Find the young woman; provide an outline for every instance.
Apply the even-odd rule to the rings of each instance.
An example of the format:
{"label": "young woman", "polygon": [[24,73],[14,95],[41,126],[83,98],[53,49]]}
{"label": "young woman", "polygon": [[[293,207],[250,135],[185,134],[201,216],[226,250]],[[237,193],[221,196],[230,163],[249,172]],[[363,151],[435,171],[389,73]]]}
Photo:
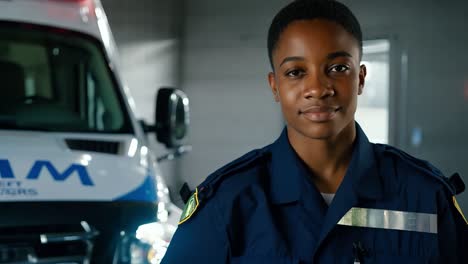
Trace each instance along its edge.
{"label": "young woman", "polygon": [[268,79],[274,98],[280,105],[287,124],[278,140],[265,148],[253,151],[213,173],[196,190],[188,201],[178,229],[169,248],[163,263],[389,263],[467,263],[467,224],[453,197],[458,192],[439,171],[426,162],[416,159],[393,147],[371,143],[354,119],[358,97],[364,90],[366,67],[360,64],[362,53],[362,35],[359,22],[347,7],[336,1],[300,0],[293,2],[281,10],[272,21],[268,37],[268,49],[272,70]]}

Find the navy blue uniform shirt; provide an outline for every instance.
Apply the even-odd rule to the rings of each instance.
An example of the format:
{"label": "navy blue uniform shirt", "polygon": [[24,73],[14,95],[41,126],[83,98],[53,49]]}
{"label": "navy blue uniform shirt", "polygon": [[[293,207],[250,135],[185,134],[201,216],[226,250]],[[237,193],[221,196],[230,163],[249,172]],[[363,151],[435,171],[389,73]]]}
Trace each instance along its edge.
{"label": "navy blue uniform shirt", "polygon": [[213,173],[196,190],[196,198],[191,206],[196,207],[192,214],[179,225],[163,261],[164,264],[181,263],[405,263],[468,263],[467,223],[457,209],[453,199],[454,192],[439,171],[426,162],[412,157],[390,146],[370,143],[361,128],[357,125],[357,135],[349,168],[331,204],[328,206],[311,180],[311,173],[289,144],[286,128],[278,140],[265,148],[253,151]]}

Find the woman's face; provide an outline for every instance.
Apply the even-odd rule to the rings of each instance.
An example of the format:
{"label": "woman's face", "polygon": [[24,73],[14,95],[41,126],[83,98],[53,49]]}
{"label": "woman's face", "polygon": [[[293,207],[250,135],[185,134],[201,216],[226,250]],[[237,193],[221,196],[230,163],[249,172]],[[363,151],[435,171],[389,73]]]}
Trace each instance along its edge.
{"label": "woman's face", "polygon": [[274,72],[269,74],[268,79],[276,101],[280,103],[283,114],[288,124],[289,132],[315,139],[327,139],[334,138],[348,126],[354,126],[354,116],[357,104],[357,96],[362,93],[366,71],[365,66],[360,66],[360,52],[358,41],[339,24],[323,19],[293,21],[282,33],[272,55]]}

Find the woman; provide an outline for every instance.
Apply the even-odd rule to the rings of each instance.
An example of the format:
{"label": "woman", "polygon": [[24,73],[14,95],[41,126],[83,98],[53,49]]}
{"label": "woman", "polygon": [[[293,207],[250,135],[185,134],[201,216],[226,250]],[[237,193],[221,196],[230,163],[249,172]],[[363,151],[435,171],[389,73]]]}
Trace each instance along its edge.
{"label": "woman", "polygon": [[433,166],[386,145],[371,144],[354,119],[358,96],[363,92],[366,74],[366,67],[360,64],[362,53],[362,35],[359,22],[347,7],[337,1],[299,0],[288,5],[278,13],[271,24],[268,36],[268,48],[272,71],[267,77],[275,100],[280,104],[287,126],[277,141],[262,149],[253,151],[213,173],[196,190],[187,203],[178,229],[169,248],[163,263],[394,263],[466,263],[467,251],[467,224],[453,197],[457,191]]}

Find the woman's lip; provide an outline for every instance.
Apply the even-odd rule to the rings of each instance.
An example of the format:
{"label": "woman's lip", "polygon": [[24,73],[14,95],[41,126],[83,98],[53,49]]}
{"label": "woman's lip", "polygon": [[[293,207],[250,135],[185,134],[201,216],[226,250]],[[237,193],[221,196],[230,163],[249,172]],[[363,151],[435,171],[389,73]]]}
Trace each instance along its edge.
{"label": "woman's lip", "polygon": [[313,113],[334,112],[338,110],[340,108],[336,106],[311,106],[304,109],[305,110],[300,110],[300,113]]}
{"label": "woman's lip", "polygon": [[316,106],[318,107],[313,107],[309,108],[305,111],[301,111],[301,114],[307,119],[314,122],[326,122],[331,120],[335,118],[336,114],[339,110],[340,109],[336,107],[320,106]]}

